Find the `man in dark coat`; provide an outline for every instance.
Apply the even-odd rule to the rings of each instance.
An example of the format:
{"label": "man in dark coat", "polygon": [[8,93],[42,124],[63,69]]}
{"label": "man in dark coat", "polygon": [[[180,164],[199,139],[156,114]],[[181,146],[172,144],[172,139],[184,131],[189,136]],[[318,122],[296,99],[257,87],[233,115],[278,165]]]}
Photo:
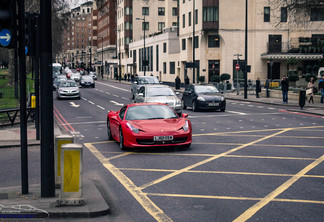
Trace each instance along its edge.
{"label": "man in dark coat", "polygon": [[256,98],[259,98],[259,94],[261,91],[261,84],[260,79],[261,78],[257,77],[256,84]]}
{"label": "man in dark coat", "polygon": [[190,82],[190,80],[188,76],[186,76],[185,79],[185,85],[187,86]]}
{"label": "man in dark coat", "polygon": [[181,81],[179,77],[177,76],[175,79],[175,87],[176,89],[180,89],[180,87]]}
{"label": "man in dark coat", "polygon": [[289,82],[288,78],[285,76],[284,76],[281,81],[281,86],[283,99],[283,103],[288,103],[288,96]]}

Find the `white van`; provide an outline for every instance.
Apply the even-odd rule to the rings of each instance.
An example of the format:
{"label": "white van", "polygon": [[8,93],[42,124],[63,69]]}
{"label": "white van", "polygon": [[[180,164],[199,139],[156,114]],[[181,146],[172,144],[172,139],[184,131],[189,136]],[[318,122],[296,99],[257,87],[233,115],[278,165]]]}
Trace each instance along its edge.
{"label": "white van", "polygon": [[52,63],[53,73],[52,71],[53,79],[57,77],[57,76],[62,74],[62,65],[59,63]]}

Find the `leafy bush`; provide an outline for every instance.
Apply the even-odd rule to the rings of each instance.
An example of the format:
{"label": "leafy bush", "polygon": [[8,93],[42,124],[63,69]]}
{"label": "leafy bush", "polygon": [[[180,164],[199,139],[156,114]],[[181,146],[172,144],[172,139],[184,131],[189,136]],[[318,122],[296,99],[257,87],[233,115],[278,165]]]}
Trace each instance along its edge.
{"label": "leafy bush", "polygon": [[291,74],[288,76],[288,80],[291,82],[295,82],[299,80],[299,76],[296,74]]}
{"label": "leafy bush", "polygon": [[307,74],[305,79],[307,83],[308,82],[309,82],[312,77],[314,78],[314,83],[317,79],[317,76],[314,74]]}
{"label": "leafy bush", "polygon": [[294,65],[298,64],[298,60],[296,58],[292,57],[290,58],[285,62],[289,65]]}
{"label": "leafy bush", "polygon": [[216,75],[212,75],[210,79],[210,82],[218,82],[216,83],[220,82],[220,76]]}
{"label": "leafy bush", "polygon": [[225,81],[230,79],[231,77],[231,75],[227,73],[223,73],[222,75],[221,73],[220,79],[221,81]]}
{"label": "leafy bush", "polygon": [[205,76],[199,76],[198,79],[199,82],[204,82],[205,80]]}

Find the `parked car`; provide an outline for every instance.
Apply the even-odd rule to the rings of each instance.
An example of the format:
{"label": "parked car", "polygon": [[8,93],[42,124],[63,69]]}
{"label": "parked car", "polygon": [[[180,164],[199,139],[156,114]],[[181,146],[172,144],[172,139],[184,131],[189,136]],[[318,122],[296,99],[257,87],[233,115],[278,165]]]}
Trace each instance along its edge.
{"label": "parked car", "polygon": [[182,109],[186,109],[188,106],[192,107],[193,111],[204,110],[219,110],[223,112],[225,111],[226,107],[226,101],[224,97],[220,93],[214,85],[198,85],[190,84],[186,86],[186,87],[182,97]]}
{"label": "parked car", "polygon": [[81,75],[80,74],[79,72],[75,72],[77,73],[72,73],[70,79],[75,80],[73,81],[79,82],[80,80]]}
{"label": "parked car", "polygon": [[133,83],[131,87],[132,99],[134,99],[134,97],[140,87],[144,85],[151,84],[160,84],[160,83],[156,77],[152,76],[136,76]]}
{"label": "parked car", "polygon": [[172,146],[179,146],[190,147],[192,140],[192,129],[190,120],[186,119],[189,114],[183,114],[180,118],[174,111],[174,110],[165,104],[159,103],[138,103],[134,104],[129,104],[125,106],[118,111],[110,111],[107,116],[107,132],[109,140],[115,139],[120,144],[120,148],[123,149],[133,147],[149,147]]}
{"label": "parked car", "polygon": [[78,85],[77,84],[74,80],[67,80],[67,81],[59,83],[57,87],[56,94],[57,92],[57,99],[68,98],[75,98],[80,99],[81,97],[81,96]]}
{"label": "parked car", "polygon": [[59,76],[53,80],[53,90],[55,91],[59,83],[67,81],[67,78],[65,76],[61,77],[63,75],[61,75]]}
{"label": "parked car", "polygon": [[155,102],[164,103],[168,105],[175,110],[178,115],[181,116],[182,112],[181,101],[177,96],[177,95],[169,86],[161,85],[143,85],[138,91],[135,95],[134,102],[136,103],[140,103]]}
{"label": "parked car", "polygon": [[85,75],[81,76],[80,82],[80,86],[83,87],[90,87],[95,88],[95,83],[92,77],[88,75]]}

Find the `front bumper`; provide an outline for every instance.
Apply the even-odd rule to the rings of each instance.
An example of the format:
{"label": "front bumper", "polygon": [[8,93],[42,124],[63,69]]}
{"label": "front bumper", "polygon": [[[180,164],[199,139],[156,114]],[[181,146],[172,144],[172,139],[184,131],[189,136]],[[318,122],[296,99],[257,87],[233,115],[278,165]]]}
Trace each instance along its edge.
{"label": "front bumper", "polygon": [[226,108],[226,100],[218,102],[212,101],[198,101],[197,99],[197,106],[199,109],[206,110],[224,109]]}
{"label": "front bumper", "polygon": [[150,135],[144,132],[140,132],[139,134],[135,134],[131,131],[127,130],[124,134],[124,138],[128,138],[124,142],[125,146],[130,148],[141,147],[159,147],[180,146],[189,146],[192,142],[192,134],[190,129],[187,133],[182,130],[180,130],[176,132],[160,134],[154,135],[156,136],[171,135],[173,136],[173,140],[167,141],[154,141],[153,138],[154,136],[150,134]]}

